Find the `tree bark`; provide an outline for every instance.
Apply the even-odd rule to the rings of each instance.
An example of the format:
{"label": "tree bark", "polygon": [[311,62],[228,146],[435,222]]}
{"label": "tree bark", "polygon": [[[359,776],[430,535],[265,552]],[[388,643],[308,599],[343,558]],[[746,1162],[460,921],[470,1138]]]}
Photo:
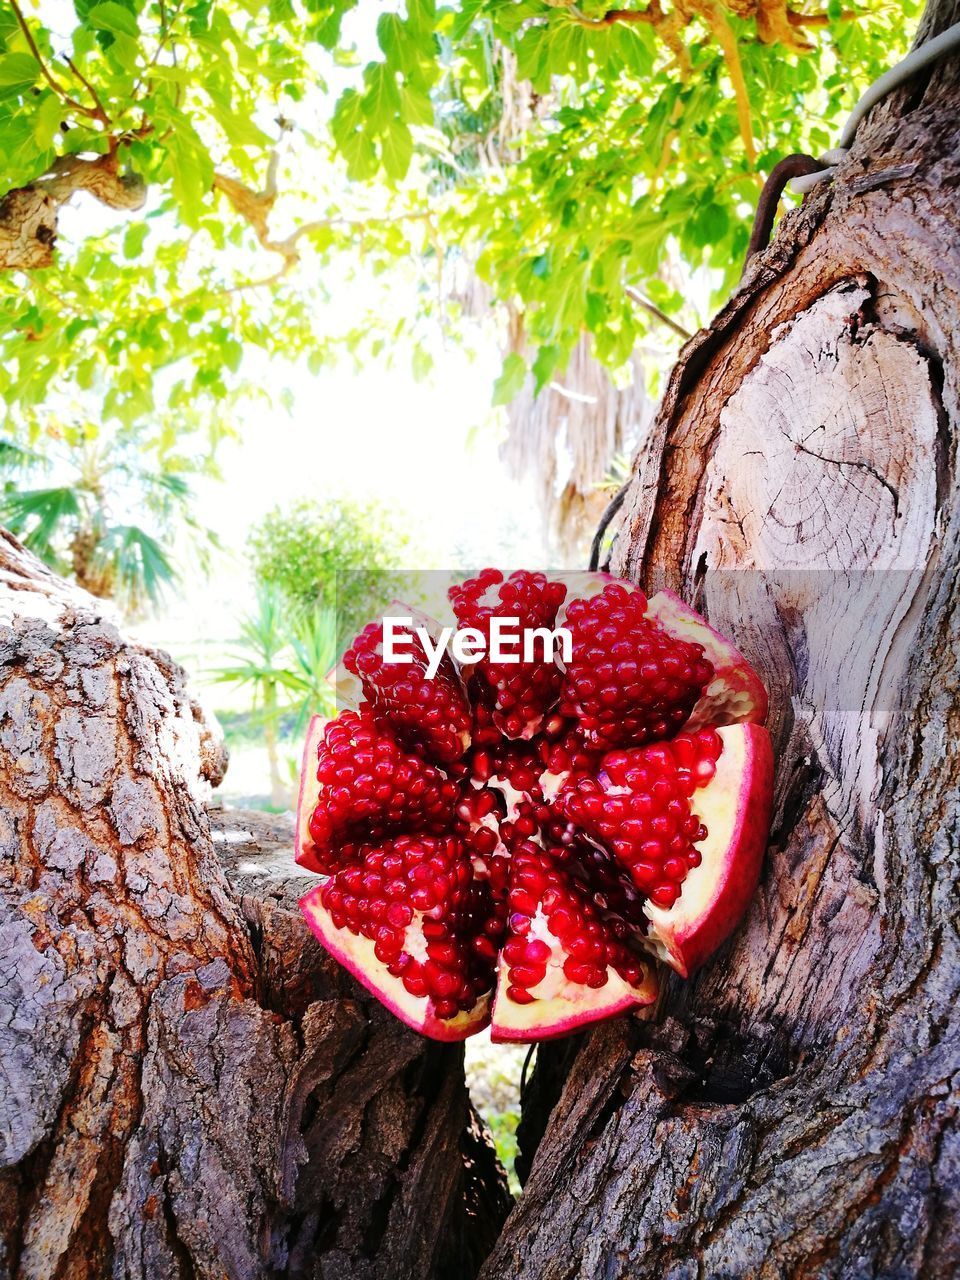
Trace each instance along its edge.
{"label": "tree bark", "polygon": [[[671,979],[651,1020],[609,1023],[586,1038],[545,1127],[522,1197],[482,1274],[489,1280],[643,1277],[947,1277],[960,1271],[960,1012],[958,941],[960,661],[960,508],[957,481],[960,396],[960,61],[955,57],[916,79],[873,112],[836,176],[786,219],[773,245],[753,263],[737,296],[683,351],[626,504],[612,568],[650,587],[671,586],[700,607],[754,659],[769,684],[779,772],[775,824],[760,892],[746,922],[721,954],[690,982]],[[929,5],[923,38],[960,19],[960,3]],[[557,1051],[546,1048],[540,1061],[555,1070]]]}
{"label": "tree bark", "polygon": [[[84,1280],[95,1277],[471,1277],[502,1278],[947,1277],[960,1270],[960,966],[959,962],[960,504],[956,496],[960,428],[960,59],[925,73],[874,111],[832,184],[816,190],[751,267],[732,302],[684,350],[625,507],[613,568],[648,586],[674,586],[743,647],[770,684],[779,768],[775,824],[761,888],[747,919],[720,955],[690,982],[671,977],[647,1018],[623,1018],[539,1054],[522,1125],[525,1190],[498,1240],[505,1188],[463,1088],[460,1049],[420,1041],[371,1001],[312,942],[295,912],[288,829],[247,815],[206,816],[207,787],[223,771],[223,754],[170,659],[125,642],[95,601],[59,582],[9,538],[0,550],[0,1280]],[[924,37],[960,19],[960,0],[938,0],[927,9]]]}
{"label": "tree bark", "polygon": [[505,1182],[464,1091],[461,1049],[424,1042],[386,1013],[313,944],[298,914],[290,832],[220,819],[215,843],[203,803],[226,766],[222,749],[170,658],[124,641],[99,602],[59,581],[8,536],[0,546],[0,1277],[7,1280],[74,1280],[110,1276],[132,1280],[185,1280],[189,1277],[349,1277],[474,1275],[509,1206]]}

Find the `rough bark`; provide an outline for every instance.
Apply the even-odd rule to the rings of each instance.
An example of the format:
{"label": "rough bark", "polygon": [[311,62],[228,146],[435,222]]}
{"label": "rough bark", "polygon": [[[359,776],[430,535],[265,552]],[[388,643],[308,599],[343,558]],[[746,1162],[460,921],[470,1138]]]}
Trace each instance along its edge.
{"label": "rough bark", "polygon": [[138,177],[119,173],[116,155],[112,153],[92,160],[77,156],[58,157],[48,172],[26,187],[11,189],[0,201],[0,270],[32,270],[53,265],[59,208],[80,191],[85,191],[110,208],[122,210],[139,210],[146,201],[146,187]]}
{"label": "rough bark", "polygon": [[249,831],[222,821],[217,829],[230,876],[221,869],[203,802],[225,766],[221,747],[185,688],[184,673],[167,658],[125,641],[98,601],[62,584],[6,534],[0,538],[0,1275],[7,1280],[74,1280],[112,1275],[136,1280],[197,1277],[411,1277],[474,1274],[507,1209],[505,1186],[466,1095],[459,1049],[426,1043],[396,1022],[323,957],[296,912],[289,832]]}
{"label": "rough bark", "polygon": [[[918,78],[873,113],[832,186],[818,188],[750,268],[739,294],[684,350],[627,502],[613,568],[651,587],[669,585],[696,603],[755,660],[771,687],[778,779],[775,825],[760,892],[747,920],[724,951],[692,981],[668,983],[653,1021],[610,1023],[586,1039],[548,1123],[523,1194],[482,1274],[488,1278],[898,1276],[947,1277],[960,1271],[960,998],[958,954],[960,657],[960,505],[957,476],[960,402],[960,60]],[[953,0],[928,8],[925,36],[960,18],[960,5]]]}

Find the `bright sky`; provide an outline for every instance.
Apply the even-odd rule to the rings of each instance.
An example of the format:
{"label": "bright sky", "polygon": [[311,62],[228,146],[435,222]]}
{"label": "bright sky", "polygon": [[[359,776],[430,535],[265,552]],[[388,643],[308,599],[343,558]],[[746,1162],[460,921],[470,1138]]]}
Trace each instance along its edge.
{"label": "bright sky", "polygon": [[[221,460],[226,482],[208,482],[201,487],[205,516],[229,545],[240,548],[250,524],[273,505],[304,496],[327,497],[341,495],[383,503],[405,516],[430,566],[448,567],[472,554],[482,560],[503,555],[505,540],[521,560],[542,561],[544,553],[531,496],[508,480],[497,455],[498,433],[490,409],[492,382],[499,369],[499,355],[493,350],[475,361],[454,348],[426,383],[417,383],[405,366],[389,369],[373,363],[360,372],[346,365],[291,381],[295,404],[291,417],[282,411],[257,418],[253,413],[241,423],[242,442],[225,444]],[[276,376],[288,376],[281,364]]]}

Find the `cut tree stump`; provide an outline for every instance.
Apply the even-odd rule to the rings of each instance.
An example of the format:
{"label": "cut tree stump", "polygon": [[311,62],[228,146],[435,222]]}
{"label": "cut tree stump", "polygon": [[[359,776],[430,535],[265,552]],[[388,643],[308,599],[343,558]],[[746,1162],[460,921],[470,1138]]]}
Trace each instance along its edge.
{"label": "cut tree stump", "polygon": [[95,600],[59,581],[8,535],[0,535],[0,1273],[3,1280],[185,1280],[190,1277],[410,1278],[475,1274],[510,1206],[505,1180],[465,1092],[461,1048],[425,1042],[390,1016],[322,953],[298,916],[290,832],[255,817],[216,817],[216,844],[204,805],[226,764],[222,749],[170,658],[126,641]]}
{"label": "cut tree stump", "polygon": [[[960,476],[960,58],[922,74],[873,112],[835,176],[785,220],[773,245],[751,264],[738,295],[684,350],[628,496],[611,569],[646,586],[675,588],[740,645],[769,682],[779,774],[775,825],[760,894],[731,943],[691,981],[670,980],[651,1021],[621,1019],[590,1034],[568,1068],[565,1048],[544,1047],[539,1060],[559,1101],[530,1125],[535,1154],[524,1192],[482,1274],[488,1280],[717,1280],[722,1277],[950,1277],[960,1274],[960,969],[957,934],[960,874]],[[958,0],[938,0],[926,10],[924,38],[960,19]]]}

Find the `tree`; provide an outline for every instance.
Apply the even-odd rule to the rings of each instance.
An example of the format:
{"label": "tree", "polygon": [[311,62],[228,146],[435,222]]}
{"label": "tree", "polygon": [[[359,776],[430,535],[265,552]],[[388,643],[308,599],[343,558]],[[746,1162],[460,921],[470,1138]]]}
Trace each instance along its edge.
{"label": "tree", "polygon": [[226,766],[216,731],[186,691],[184,672],[165,656],[124,640],[93,598],[58,579],[8,535],[0,535],[0,785],[4,831],[0,855],[0,930],[4,974],[0,995],[0,1276],[58,1277],[310,1276],[337,1271],[361,1277],[474,1274],[506,1214],[505,1183],[465,1092],[460,1047],[428,1044],[404,1028],[304,939],[289,862],[290,821],[233,813],[211,827],[204,805]]}
{"label": "tree", "polygon": [[[528,1148],[543,1134],[522,1199],[483,1271],[484,1277],[711,1276],[950,1276],[960,1264],[958,1149],[957,785],[952,742],[958,709],[960,511],[956,476],[960,423],[960,227],[952,187],[960,174],[960,61],[955,54],[877,106],[831,183],[821,184],[752,266],[739,292],[683,352],[657,420],[649,460],[634,476],[613,558],[613,570],[696,597],[760,664],[772,687],[779,776],[775,826],[761,893],[735,941],[689,985],[672,980],[652,1021],[612,1024],[583,1040],[579,1052],[541,1050],[541,1123],[529,1115]],[[921,27],[921,41],[960,19],[957,0],[931,0]]]}
{"label": "tree", "polygon": [[[256,352],[317,367],[336,350],[372,359],[390,347],[429,367],[438,321],[451,338],[470,328],[456,301],[458,277],[476,270],[495,299],[523,321],[524,353],[510,345],[497,396],[508,401],[523,385],[528,362],[536,390],[558,379],[585,331],[605,365],[622,368],[660,309],[689,323],[701,304],[683,293],[689,271],[709,264],[722,290],[733,282],[746,244],[758,179],[786,150],[827,148],[858,84],[870,82],[903,44],[916,0],[894,7],[872,0],[853,11],[778,0],[701,0],[606,10],[597,0],[466,0],[451,6],[412,0],[398,13],[346,0],[171,4],[163,0],[109,0],[58,13],[57,28],[44,24],[22,0],[12,0],[0,15],[0,145],[5,163],[0,214],[0,386],[10,429],[21,433],[45,418],[52,387],[97,398],[103,418],[131,422],[176,416],[179,430],[224,431],[239,398],[272,395]],[[60,211],[76,192],[119,212],[61,226]],[[360,262],[364,285],[354,302],[347,284]],[[390,306],[400,284],[414,306]],[[317,65],[338,88],[317,90]]]}
{"label": "tree", "polygon": [[303,500],[273,509],[252,529],[248,539],[248,549],[255,580],[261,587],[278,591],[296,612],[311,612],[319,608],[335,614],[341,639],[347,641],[374,616],[386,601],[382,599],[385,582],[395,591],[396,573],[410,540],[386,512],[372,503],[359,503],[343,499]]}
{"label": "tree", "polygon": [[296,735],[301,736],[311,715],[334,712],[334,691],[326,679],[337,658],[335,615],[316,604],[312,607],[292,605],[274,585],[261,585],[257,592],[256,611],[241,618],[233,665],[211,672],[216,681],[249,688],[253,695],[253,712],[261,724],[268,763],[271,806],[281,810],[290,806],[290,789],[281,776],[278,732],[283,715],[292,711]]}
{"label": "tree", "polygon": [[[956,736],[960,639],[960,524],[956,478],[960,421],[959,59],[955,53],[875,108],[836,174],[789,217],[728,304],[683,353],[625,507],[612,566],[649,586],[677,585],[738,640],[770,681],[779,754],[777,817],[761,891],[737,936],[691,984],[672,979],[651,1018],[612,1022],[579,1041],[541,1049],[524,1127],[529,1174],[523,1196],[489,1254],[502,1200],[468,1119],[453,1051],[380,1038],[374,1014],[336,983],[290,926],[290,879],[274,880],[269,852],[232,870],[243,916],[213,861],[198,775],[216,776],[217,758],[174,670],[104,630],[82,601],[9,542],[3,545],[0,602],[21,618],[3,632],[3,903],[15,957],[1,994],[12,1107],[0,1111],[7,1148],[0,1201],[5,1267],[16,1274],[127,1275],[248,1274],[469,1275],[486,1252],[483,1276],[952,1276],[960,1260],[957,1116],[958,1041]],[[960,20],[959,0],[930,0],[919,39]],[[95,705],[81,710],[69,695],[80,683]],[[312,1160],[296,1167],[301,1135]]]}
{"label": "tree", "polygon": [[[43,434],[26,446],[0,439],[0,520],[50,566],[73,577],[81,587],[99,597],[113,599],[134,614],[148,602],[155,604],[178,575],[170,548],[186,542],[201,567],[217,541],[213,534],[199,525],[192,512],[192,494],[187,477],[210,468],[209,460],[192,458],[168,442],[167,446],[152,440],[144,429],[102,429],[88,423],[64,422],[51,413]],[[52,471],[61,483],[25,488],[32,478],[49,478]]]}

